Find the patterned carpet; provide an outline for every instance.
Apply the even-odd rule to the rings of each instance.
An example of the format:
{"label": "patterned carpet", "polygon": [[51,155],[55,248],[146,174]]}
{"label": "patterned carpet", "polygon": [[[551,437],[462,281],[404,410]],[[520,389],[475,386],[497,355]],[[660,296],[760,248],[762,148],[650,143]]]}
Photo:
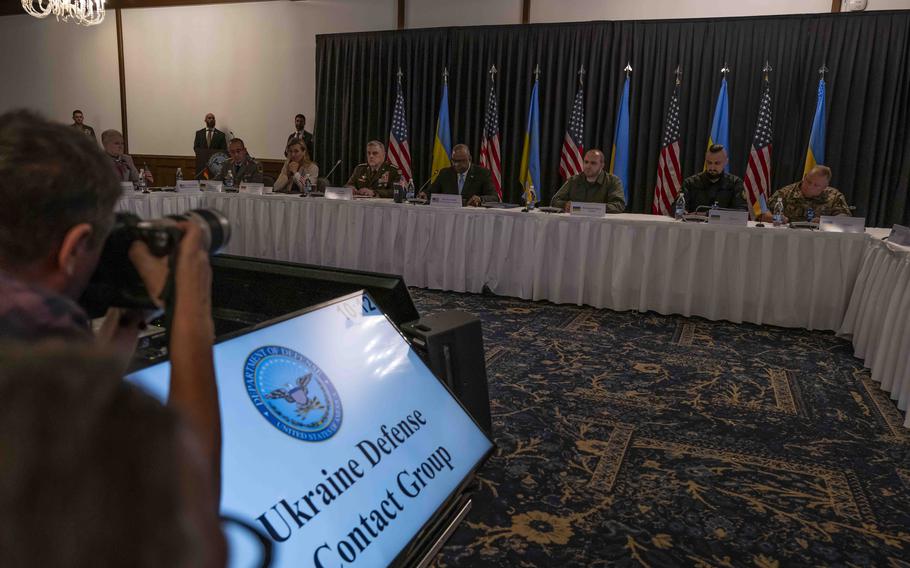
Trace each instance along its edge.
{"label": "patterned carpet", "polygon": [[421,314],[459,308],[482,318],[497,452],[480,473],[481,488],[471,513],[435,562],[436,567],[469,566],[869,566],[910,567],[910,430],[901,427],[902,415],[852,355],[850,344],[829,334],[633,312],[623,313],[489,296],[442,293],[411,290]]}

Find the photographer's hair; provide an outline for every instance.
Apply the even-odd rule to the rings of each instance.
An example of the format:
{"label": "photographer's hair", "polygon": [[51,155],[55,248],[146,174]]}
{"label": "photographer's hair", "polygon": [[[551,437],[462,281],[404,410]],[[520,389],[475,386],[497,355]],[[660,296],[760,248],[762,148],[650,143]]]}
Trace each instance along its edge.
{"label": "photographer's hair", "polygon": [[6,568],[33,566],[189,566],[206,553],[196,541],[198,536],[184,520],[184,506],[181,495],[181,433],[184,429],[175,412],[120,378],[116,360],[101,351],[56,342],[29,347],[0,344],[0,485],[0,555]]}
{"label": "photographer's hair", "polygon": [[67,232],[78,223],[90,223],[93,228],[93,242],[98,243],[105,238],[113,221],[113,209],[120,194],[120,189],[110,161],[91,138],[65,125],[53,123],[29,111],[19,110],[0,115],[0,204],[0,265],[22,267],[46,258],[58,248]]}

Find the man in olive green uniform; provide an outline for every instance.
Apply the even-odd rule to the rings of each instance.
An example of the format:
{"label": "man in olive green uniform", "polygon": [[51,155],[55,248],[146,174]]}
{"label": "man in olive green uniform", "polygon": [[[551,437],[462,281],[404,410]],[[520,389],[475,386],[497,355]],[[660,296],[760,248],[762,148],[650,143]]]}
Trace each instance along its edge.
{"label": "man in olive green uniform", "polygon": [[592,149],[585,154],[584,159],[583,172],[569,178],[551,200],[551,206],[562,209],[569,212],[572,201],[606,203],[606,213],[622,213],[625,208],[625,203],[623,187],[620,179],[604,170],[604,155],[600,150]]}
{"label": "man in olive green uniform", "polygon": [[784,187],[776,191],[766,203],[770,211],[762,213],[760,220],[768,222],[772,221],[773,210],[779,197],[783,203],[784,215],[783,223],[807,221],[807,211],[811,208],[814,212],[813,222],[818,222],[821,215],[832,216],[845,215],[850,217],[851,211],[844,195],[836,189],[828,186],[832,175],[831,169],[826,166],[818,165],[807,172],[802,180]]}
{"label": "man in olive green uniform", "polygon": [[386,161],[386,151],[382,142],[374,140],[366,145],[367,162],[357,165],[345,185],[354,188],[355,195],[366,197],[378,197],[389,198],[393,197],[393,189],[395,184],[399,183],[400,173],[396,166]]}
{"label": "man in olive green uniform", "polygon": [[229,154],[231,159],[223,164],[221,171],[215,179],[222,182],[229,171],[232,172],[234,187],[239,188],[240,184],[244,182],[255,183],[263,183],[263,171],[260,163],[248,155],[245,145],[242,139],[238,138],[233,138],[229,145]]}
{"label": "man in olive green uniform", "polygon": [[721,208],[738,209],[743,210],[747,209],[744,184],[742,179],[725,171],[725,167],[728,161],[727,151],[723,145],[716,144],[709,147],[706,153],[705,170],[685,179],[682,186],[687,211],[701,213],[716,204]]}

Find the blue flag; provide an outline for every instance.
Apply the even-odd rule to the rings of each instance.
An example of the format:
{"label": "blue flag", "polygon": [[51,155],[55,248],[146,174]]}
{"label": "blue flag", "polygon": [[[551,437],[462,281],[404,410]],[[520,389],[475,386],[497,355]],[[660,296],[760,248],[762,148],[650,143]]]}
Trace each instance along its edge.
{"label": "blue flag", "polygon": [[[519,179],[523,187],[526,203],[538,201],[540,193],[540,139],[538,81],[535,81],[531,96],[527,125],[524,137],[521,166],[519,172]],[[530,191],[533,184],[534,192]]]}
{"label": "blue flag", "polygon": [[610,172],[617,176],[621,180],[624,191],[626,205],[627,209],[630,203],[629,170],[630,138],[630,115],[629,102],[630,80],[627,75],[621,97],[619,113],[616,124],[613,147],[611,155]]}
{"label": "blue flag", "polygon": [[809,144],[807,151],[804,169],[804,175],[818,164],[825,164],[825,138],[826,134],[825,113],[826,88],[824,78],[820,78],[818,86],[817,99],[817,104],[812,127]]}
{"label": "blue flag", "polygon": [[[730,153],[729,144],[729,111],[728,90],[725,76],[722,81],[716,104],[708,143],[708,147],[717,144],[723,145],[726,149],[728,158]],[[729,158],[724,170],[729,173]]]}

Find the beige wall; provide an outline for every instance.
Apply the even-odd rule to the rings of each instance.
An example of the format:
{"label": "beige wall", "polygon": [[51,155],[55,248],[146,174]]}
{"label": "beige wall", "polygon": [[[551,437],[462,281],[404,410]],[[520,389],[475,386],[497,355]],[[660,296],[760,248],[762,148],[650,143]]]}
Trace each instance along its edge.
{"label": "beige wall", "polygon": [[0,112],[27,106],[53,119],[70,123],[73,109],[79,108],[84,111],[86,124],[93,126],[99,139],[102,129],[121,128],[119,85],[115,24],[113,17],[98,26],[87,28],[58,22],[51,18],[40,20],[24,14],[15,16],[0,17],[0,69],[4,75],[0,92]]}
{"label": "beige wall", "polygon": [[406,9],[406,27],[414,28],[481,25],[521,24],[522,0],[460,0],[456,2],[442,2],[438,0],[407,0]]}
{"label": "beige wall", "polygon": [[395,0],[313,0],[305,2],[276,2],[123,10],[123,18],[130,149],[133,153],[191,155],[193,131],[202,127],[205,113],[214,112],[220,128],[244,139],[252,155],[265,158],[281,158],[296,113],[303,112],[308,118],[308,130],[315,123],[315,34],[394,28],[397,20]]}
{"label": "beige wall", "polygon": [[[253,155],[265,158],[280,158],[296,112],[306,113],[310,128],[315,121],[315,34],[390,29],[397,27],[397,0],[279,0],[271,2],[123,10],[123,18],[130,152],[191,156],[193,131],[201,127],[205,112],[215,112],[220,126],[245,139]],[[0,66],[6,78],[0,92],[0,112],[25,105],[67,123],[74,108],[81,108],[98,133],[105,128],[120,128],[120,105],[114,16],[110,13],[104,24],[91,29],[23,15],[0,17]],[[829,12],[831,0],[739,0],[723,3],[706,0],[531,0],[532,22],[579,21],[609,19],[672,18]],[[408,28],[520,23],[522,0],[407,0],[406,24]],[[869,9],[910,9],[910,0],[868,0]]]}

